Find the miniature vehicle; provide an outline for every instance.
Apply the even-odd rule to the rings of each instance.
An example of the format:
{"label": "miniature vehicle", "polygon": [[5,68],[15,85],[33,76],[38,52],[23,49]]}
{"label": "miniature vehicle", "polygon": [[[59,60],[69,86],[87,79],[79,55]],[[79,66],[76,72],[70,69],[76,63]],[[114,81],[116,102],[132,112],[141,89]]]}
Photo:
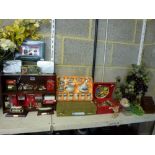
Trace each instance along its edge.
{"label": "miniature vehicle", "polygon": [[24,108],[23,110],[22,106],[13,106],[10,108],[10,112],[13,113],[23,113],[24,112]]}

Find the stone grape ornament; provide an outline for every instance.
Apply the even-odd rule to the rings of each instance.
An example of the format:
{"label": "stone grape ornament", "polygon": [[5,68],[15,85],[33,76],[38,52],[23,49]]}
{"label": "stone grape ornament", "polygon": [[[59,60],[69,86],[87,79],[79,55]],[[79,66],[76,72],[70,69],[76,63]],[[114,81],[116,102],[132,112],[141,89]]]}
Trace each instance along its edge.
{"label": "stone grape ornament", "polygon": [[125,88],[124,92],[124,96],[130,100],[131,101],[138,99],[139,99],[143,96],[144,96],[148,89],[149,79],[149,72],[145,69],[144,65],[140,65],[140,66],[133,64],[132,67],[132,69],[128,74],[126,78]]}
{"label": "stone grape ornament", "polygon": [[123,97],[125,97],[131,101],[138,100],[143,96],[144,96],[148,89],[149,79],[150,79],[149,77],[149,73],[144,66],[145,65],[137,65],[133,64],[132,67],[132,69],[128,74],[126,78],[126,79],[123,91]]}
{"label": "stone grape ornament", "polygon": [[140,102],[141,97],[144,96],[148,89],[148,85],[150,80],[150,74],[146,69],[144,65],[140,65],[132,64],[132,67],[131,71],[129,71],[126,77],[125,82],[122,83],[121,80],[121,78],[119,77],[116,78],[116,87],[114,95],[114,98],[118,100],[119,102],[122,98],[126,98],[131,102],[136,100],[136,101]]}

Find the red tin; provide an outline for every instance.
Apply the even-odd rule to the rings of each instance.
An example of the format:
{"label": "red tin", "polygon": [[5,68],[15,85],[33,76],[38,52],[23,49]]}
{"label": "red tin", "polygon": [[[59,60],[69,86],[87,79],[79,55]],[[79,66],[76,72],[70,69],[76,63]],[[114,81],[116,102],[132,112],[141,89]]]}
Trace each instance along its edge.
{"label": "red tin", "polygon": [[93,91],[94,97],[94,101],[97,107],[97,112],[95,113],[100,114],[114,113],[113,112],[112,107],[118,105],[115,103],[117,102],[113,100],[112,97],[115,86],[115,83],[113,82],[96,82],[98,83],[94,83]]}
{"label": "red tin", "polygon": [[96,82],[98,83],[94,83],[93,91],[94,93],[94,99],[98,101],[105,101],[106,98],[112,98],[112,95],[115,87],[115,83],[113,82]]}

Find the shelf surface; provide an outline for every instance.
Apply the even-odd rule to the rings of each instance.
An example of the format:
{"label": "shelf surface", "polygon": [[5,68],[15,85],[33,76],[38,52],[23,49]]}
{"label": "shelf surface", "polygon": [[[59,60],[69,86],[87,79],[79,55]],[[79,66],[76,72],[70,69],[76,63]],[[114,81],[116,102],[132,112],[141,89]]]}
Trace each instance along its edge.
{"label": "shelf surface", "polygon": [[127,124],[138,123],[144,122],[155,121],[155,114],[146,114],[142,116],[131,115],[129,116],[125,115],[122,113],[120,113],[118,117],[114,118],[113,115],[114,114],[102,114],[98,115],[80,116],[73,116],[57,117],[55,111],[55,113],[52,117],[53,130],[55,131],[60,130],[78,129],[87,128],[99,127],[110,126],[115,126]]}
{"label": "shelf surface", "polygon": [[85,116],[73,116],[57,117],[55,111],[54,115],[45,115],[37,116],[37,112],[29,112],[27,116],[28,117],[16,117],[18,118],[12,117],[7,117],[2,113],[2,109],[0,109],[0,134],[13,134],[35,132],[41,132],[55,130],[53,131],[64,130],[76,129],[89,128],[99,127],[110,126],[114,126],[126,124],[139,123],[144,122],[155,121],[155,114],[146,114],[142,116],[138,116],[134,115],[127,116],[122,113],[120,113],[118,117],[114,118],[112,114],[93,115]]}
{"label": "shelf surface", "polygon": [[2,113],[2,109],[0,109],[0,134],[15,134],[24,133],[39,132],[50,131],[51,121],[51,115],[45,115],[37,116],[37,112],[29,112],[27,116],[28,117],[5,117],[5,114]]}

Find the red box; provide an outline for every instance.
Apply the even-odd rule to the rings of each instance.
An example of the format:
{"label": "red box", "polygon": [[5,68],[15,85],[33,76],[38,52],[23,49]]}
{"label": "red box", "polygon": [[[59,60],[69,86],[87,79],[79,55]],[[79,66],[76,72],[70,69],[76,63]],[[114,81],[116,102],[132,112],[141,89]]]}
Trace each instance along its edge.
{"label": "red box", "polygon": [[112,106],[113,107],[115,106],[118,105],[117,102],[112,99],[113,92],[115,87],[115,83],[113,82],[96,82],[98,83],[94,83],[93,91],[94,97],[94,101],[97,107],[97,112],[95,113],[100,114],[114,113],[113,112]]}

